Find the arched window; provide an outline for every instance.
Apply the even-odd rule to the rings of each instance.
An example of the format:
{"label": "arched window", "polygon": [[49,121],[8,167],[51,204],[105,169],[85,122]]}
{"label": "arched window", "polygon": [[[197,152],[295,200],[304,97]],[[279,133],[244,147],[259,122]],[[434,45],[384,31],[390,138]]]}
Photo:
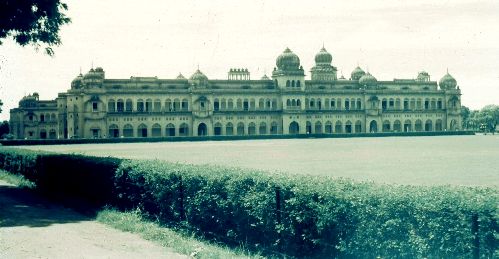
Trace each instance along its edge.
{"label": "arched window", "polygon": [[175,111],[180,111],[181,107],[180,99],[175,98],[174,100],[173,109]]}
{"label": "arched window", "polygon": [[144,110],[144,103],[142,99],[138,99],[140,100],[137,100],[137,106],[136,111],[139,112],[143,112]]}
{"label": "arched window", "polygon": [[234,127],[232,123],[230,122],[229,121],[226,125],[226,135],[233,135],[234,133]]}
{"label": "arched window", "polygon": [[228,99],[228,103],[227,106],[228,110],[233,110],[234,106],[233,101],[232,99]]}
{"label": "arched window", "polygon": [[425,123],[425,131],[433,131],[433,127],[432,122],[429,118]]}
{"label": "arched window", "polygon": [[146,125],[144,124],[140,124],[137,129],[137,136],[140,137],[147,137],[148,135],[148,130]]}
{"label": "arched window", "polygon": [[213,106],[214,111],[219,111],[220,107],[220,103],[218,98],[215,98],[214,101],[213,105],[214,107]]}
{"label": "arched window", "polygon": [[408,132],[412,131],[412,124],[410,120],[406,120],[404,123],[404,132]]}
{"label": "arched window", "polygon": [[155,99],[154,104],[154,106],[153,111],[156,112],[160,112],[161,110],[161,100],[159,99]]}
{"label": "arched window", "polygon": [[171,100],[170,99],[166,99],[165,102],[165,110],[166,112],[170,112],[173,111],[173,105]]}
{"label": "arched window", "polygon": [[214,135],[218,136],[221,135],[222,135],[222,124],[219,122],[217,122],[214,126]]}
{"label": "arched window", "polygon": [[343,133],[343,129],[341,121],[337,121],[335,124],[335,133]]}
{"label": "arched window", "polygon": [[327,121],[325,125],[325,133],[330,134],[333,132],[332,125],[331,121]]}
{"label": "arched window", "polygon": [[179,128],[179,136],[189,136],[189,128],[187,123],[182,123]]}
{"label": "arched window", "polygon": [[362,124],[360,120],[357,120],[355,123],[355,132],[357,133],[361,133],[362,131]]}
{"label": "arched window", "polygon": [[278,106],[277,103],[277,99],[272,99],[272,110],[277,110]]}
{"label": "arched window", "polygon": [[108,133],[108,137],[111,138],[118,138],[120,137],[119,130],[118,126],[116,124],[112,124],[109,126]]}
{"label": "arched window", "polygon": [[443,129],[443,124],[441,119],[437,119],[439,120],[436,120],[435,127],[435,131],[442,131]]}
{"label": "arched window", "polygon": [[152,137],[161,137],[162,133],[161,135],[161,126],[157,123],[153,125],[151,129],[151,133]]}
{"label": "arched window", "polygon": [[390,132],[390,121],[386,120],[384,122],[383,120],[382,128],[382,132]]}
{"label": "arched window", "polygon": [[254,98],[251,98],[250,101],[249,109],[253,110],[257,110],[255,109],[256,107],[256,103]]}
{"label": "arched window", "polygon": [[301,86],[300,80],[299,79],[296,83],[296,86],[299,87]]}
{"label": "arched window", "polygon": [[320,134],[324,133],[322,131],[322,123],[319,121],[318,120],[315,124],[315,130],[314,128],[315,132],[313,133],[318,134]]}
{"label": "arched window", "polygon": [[51,115],[51,121],[55,121],[54,122],[56,121],[56,116],[53,112]]}
{"label": "arched window", "polygon": [[301,103],[300,99],[297,99],[296,104],[296,106],[301,107]]}
{"label": "arched window", "polygon": [[306,124],[306,134],[311,134],[312,132],[312,123],[309,121],[307,121]]}
{"label": "arched window", "polygon": [[116,104],[114,100],[115,99],[112,99],[108,100],[108,112],[115,112],[116,110]]}
{"label": "arched window", "polygon": [[291,85],[293,87],[295,87],[295,80],[292,80]]}
{"label": "arched window", "polygon": [[242,100],[241,99],[237,99],[237,110],[242,110]]}
{"label": "arched window", "polygon": [[[409,110],[409,99],[407,98],[405,98],[403,104],[403,109],[405,110]],[[418,99],[418,110],[420,105],[421,104],[420,99]]]}
{"label": "arched window", "polygon": [[418,119],[417,121],[416,119],[415,126],[415,131],[419,131],[418,132],[423,130],[422,121]]}
{"label": "arched window", "polygon": [[401,126],[401,122],[398,120],[396,120],[393,124],[393,131],[397,132],[401,132],[402,130]]}
{"label": "arched window", "polygon": [[286,104],[287,107],[290,107],[292,104],[290,99],[287,99]]}
{"label": "arched window", "polygon": [[130,124],[126,124],[123,128],[123,136],[126,137],[132,137],[134,136],[133,131],[133,126]]}
{"label": "arched window", "polygon": [[[125,111],[128,112],[132,112],[133,110],[133,103],[131,99],[127,99],[126,102]],[[120,110],[120,100],[118,100],[118,112],[122,112],[124,110]]]}
{"label": "arched window", "polygon": [[290,81],[291,80],[287,80],[286,83],[286,87],[290,87],[291,86]]}
{"label": "arched window", "polygon": [[51,129],[49,132],[49,139],[56,139],[57,137],[56,131],[55,129]]}
{"label": "arched window", "polygon": [[256,135],[256,124],[254,122],[250,122],[252,123],[249,123],[248,128],[248,135]]}
{"label": "arched window", "polygon": [[259,100],[259,106],[258,104],[259,110],[264,110],[265,109],[264,104],[265,106],[264,100],[265,99],[261,98]]}
{"label": "arched window", "polygon": [[330,109],[330,102],[329,98],[326,98],[324,104],[326,110]]}
{"label": "arched window", "polygon": [[40,139],[46,139],[47,137],[47,133],[45,129],[41,129],[39,135],[40,133]]}
{"label": "arched window", "polygon": [[[176,135],[175,125],[171,123],[170,123],[166,125],[165,130],[165,136],[170,137],[172,137]],[[180,136],[180,133],[179,134]]]}
{"label": "arched window", "polygon": [[189,104],[187,99],[182,99],[181,108],[182,111],[188,111],[189,107]]}
{"label": "arched window", "polygon": [[278,126],[277,121],[276,123],[275,121],[271,123],[270,132],[270,134],[278,134]]}
{"label": "arched window", "polygon": [[152,99],[147,99],[146,102],[145,107],[145,111],[147,112],[151,112],[153,107],[152,106]]}
{"label": "arched window", "polygon": [[237,125],[237,135],[244,135],[244,124],[243,122],[239,122]]}
{"label": "arched window", "polygon": [[360,98],[358,99],[357,100],[357,107],[355,107],[359,110],[363,109],[362,108],[362,103]]}
{"label": "arched window", "polygon": [[293,99],[291,101],[291,106],[296,107],[296,101],[297,100]]}
{"label": "arched window", "polygon": [[267,133],[267,127],[265,122],[261,122],[259,126],[259,135],[266,135]]}
{"label": "arched window", "polygon": [[347,121],[345,124],[345,133],[351,133],[353,132],[352,125],[351,121]]}
{"label": "arched window", "polygon": [[222,98],[221,101],[221,105],[220,109],[222,110],[226,110],[226,99]]}

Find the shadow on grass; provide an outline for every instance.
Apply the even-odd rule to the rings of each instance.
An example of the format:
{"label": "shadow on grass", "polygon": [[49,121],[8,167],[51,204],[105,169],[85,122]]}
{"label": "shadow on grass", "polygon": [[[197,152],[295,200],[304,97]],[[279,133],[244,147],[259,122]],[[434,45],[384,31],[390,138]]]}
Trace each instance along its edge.
{"label": "shadow on grass", "polygon": [[[0,227],[13,227],[17,226],[38,227],[45,227],[54,224],[60,224],[86,221],[95,219],[95,211],[79,205],[70,209],[41,197],[39,194],[31,190],[3,184],[0,181]],[[63,204],[71,202],[63,199],[59,199]]]}

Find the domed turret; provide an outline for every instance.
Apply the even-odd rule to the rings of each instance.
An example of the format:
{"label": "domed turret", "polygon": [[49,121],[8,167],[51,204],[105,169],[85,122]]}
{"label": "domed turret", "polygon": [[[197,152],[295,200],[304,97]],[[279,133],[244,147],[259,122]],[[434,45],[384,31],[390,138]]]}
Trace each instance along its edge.
{"label": "domed turret", "polygon": [[205,85],[208,81],[208,79],[206,75],[202,73],[198,68],[197,71],[189,78],[189,82],[192,84],[194,84],[200,86]]}
{"label": "domed turret", "polygon": [[447,72],[447,74],[442,77],[439,82],[439,85],[441,89],[446,90],[451,89],[455,89],[457,85],[457,82],[455,78],[453,77]]}
{"label": "domed turret", "polygon": [[190,78],[190,80],[208,80],[207,76],[204,74],[198,69],[197,70]]}
{"label": "domed turret", "polygon": [[324,47],[315,55],[315,59],[316,65],[318,65],[325,64],[330,65],[332,61],[332,56]]}
{"label": "domed turret", "polygon": [[369,87],[376,86],[377,84],[377,79],[369,73],[367,73],[361,77],[358,82],[361,86],[365,86]]}
{"label": "domed turret", "polygon": [[358,66],[352,71],[351,76],[351,80],[358,80],[363,76],[367,74]]}
{"label": "domed turret", "polygon": [[262,80],[270,80],[270,78],[265,74],[264,74],[261,79]]}
{"label": "domed turret", "polygon": [[279,70],[299,70],[300,68],[300,61],[299,57],[295,54],[288,48],[286,48],[284,52],[280,55],[278,57],[276,61],[276,64]]}
{"label": "domed turret", "polygon": [[74,89],[78,89],[82,87],[83,83],[83,75],[80,73],[76,78],[72,80],[71,84],[71,88]]}

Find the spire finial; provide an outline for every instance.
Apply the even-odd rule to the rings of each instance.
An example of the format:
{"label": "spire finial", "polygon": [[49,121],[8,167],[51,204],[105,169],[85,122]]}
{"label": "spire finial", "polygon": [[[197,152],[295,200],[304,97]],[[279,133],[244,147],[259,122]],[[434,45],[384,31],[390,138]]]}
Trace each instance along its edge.
{"label": "spire finial", "polygon": [[94,68],[93,59],[91,63],[91,68],[93,69]]}
{"label": "spire finial", "polygon": [[449,74],[449,70],[447,66],[447,70],[446,68],[447,72],[447,74]]}

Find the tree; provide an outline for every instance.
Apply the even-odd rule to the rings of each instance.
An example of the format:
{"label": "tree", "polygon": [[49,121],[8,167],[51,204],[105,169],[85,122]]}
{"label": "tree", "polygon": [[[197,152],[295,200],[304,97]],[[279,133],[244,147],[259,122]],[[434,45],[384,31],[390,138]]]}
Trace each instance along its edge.
{"label": "tree", "polygon": [[4,122],[0,123],[0,138],[5,138],[9,136],[6,136],[10,133],[9,124],[9,122],[7,121],[2,121]]}
{"label": "tree", "polygon": [[467,129],[468,129],[469,125],[470,125],[469,121],[471,112],[469,108],[463,105],[461,107],[462,128]]}
{"label": "tree", "polygon": [[480,112],[479,118],[480,122],[485,124],[489,131],[490,131],[494,132],[499,122],[499,105],[487,105],[481,109]]}
{"label": "tree", "polygon": [[22,46],[31,45],[38,49],[40,48],[41,44],[45,45],[45,53],[51,56],[54,54],[52,46],[56,46],[61,44],[59,33],[60,26],[69,23],[71,20],[63,12],[67,10],[67,5],[57,0],[5,0],[0,2],[0,46],[4,38],[11,37]]}
{"label": "tree", "polygon": [[0,112],[1,114],[2,110],[3,103],[0,99]]}

